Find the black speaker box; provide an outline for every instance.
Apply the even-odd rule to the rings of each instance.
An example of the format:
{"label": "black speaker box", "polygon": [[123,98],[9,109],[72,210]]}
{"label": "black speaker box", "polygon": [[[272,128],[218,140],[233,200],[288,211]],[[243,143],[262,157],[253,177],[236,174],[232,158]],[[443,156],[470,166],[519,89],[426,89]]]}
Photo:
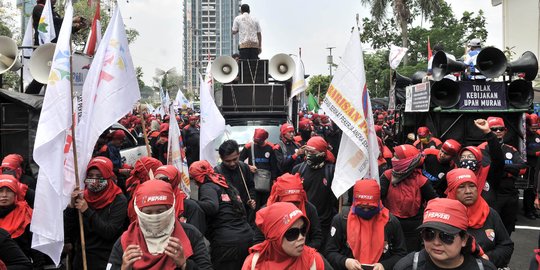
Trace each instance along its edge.
{"label": "black speaker box", "polygon": [[268,83],[268,60],[245,60],[243,59],[239,61],[240,84],[264,84]]}
{"label": "black speaker box", "polygon": [[247,85],[239,84],[223,84],[222,101],[222,111],[254,111],[286,111],[287,109],[288,95],[284,84],[245,84]]}

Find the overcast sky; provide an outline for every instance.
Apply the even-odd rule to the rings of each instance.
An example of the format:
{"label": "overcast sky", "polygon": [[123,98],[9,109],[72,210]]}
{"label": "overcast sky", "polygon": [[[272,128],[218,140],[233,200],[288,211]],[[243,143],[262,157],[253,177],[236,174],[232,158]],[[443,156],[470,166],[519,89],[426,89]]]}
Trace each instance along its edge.
{"label": "overcast sky", "polygon": [[[359,0],[342,0],[338,1],[316,0],[243,0],[251,6],[251,14],[259,19],[262,28],[263,44],[263,51],[261,58],[268,59],[278,53],[298,54],[298,48],[302,47],[302,58],[308,75],[328,74],[328,67],[326,63],[327,47],[337,47],[333,52],[334,60],[341,55],[350,35],[350,29],[355,23],[355,15],[359,13],[361,18],[369,16],[369,8],[361,5]],[[140,34],[138,38],[130,47],[135,66],[143,67],[145,83],[151,84],[156,68],[166,70],[175,66],[180,73],[182,66],[182,0],[118,0],[126,26],[137,29]],[[490,0],[447,0],[451,5],[458,18],[465,10],[477,12],[481,8],[485,13],[487,22],[488,36],[487,44],[502,47],[502,6],[492,7]]]}

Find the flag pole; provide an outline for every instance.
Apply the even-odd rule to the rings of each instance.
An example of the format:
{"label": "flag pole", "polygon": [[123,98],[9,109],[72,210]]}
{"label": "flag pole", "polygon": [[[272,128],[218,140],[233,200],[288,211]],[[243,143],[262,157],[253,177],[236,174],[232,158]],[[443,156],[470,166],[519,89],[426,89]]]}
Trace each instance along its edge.
{"label": "flag pole", "polygon": [[[76,181],[75,186],[78,191],[80,188],[80,180],[79,176],[78,163],[76,143],[76,120],[73,101],[75,98],[73,83],[73,52],[71,36],[70,37],[70,90],[71,96],[72,118],[72,124],[71,128],[73,149],[74,167]],[[87,263],[85,245],[86,247],[82,213],[79,209],[78,214],[79,224],[81,243],[83,270],[87,270]]]}
{"label": "flag pole", "polygon": [[145,122],[144,115],[142,112],[142,107],[140,103],[138,107],[139,112],[139,116],[141,120],[143,135],[146,147],[148,157],[151,157],[151,153],[149,143],[148,136],[146,130],[146,126]]}

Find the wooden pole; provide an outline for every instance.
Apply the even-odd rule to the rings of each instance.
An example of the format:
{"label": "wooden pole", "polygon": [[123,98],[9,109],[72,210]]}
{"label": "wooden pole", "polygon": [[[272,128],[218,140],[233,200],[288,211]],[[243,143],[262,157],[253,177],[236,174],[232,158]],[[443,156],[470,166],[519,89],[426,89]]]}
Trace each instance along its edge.
{"label": "wooden pole", "polygon": [[[73,103],[76,97],[74,92],[73,81],[73,52],[71,38],[70,39],[70,80],[72,119],[72,123],[71,130],[73,150],[74,166],[75,175],[76,181],[75,185],[76,189],[80,189],[80,182],[78,166],[78,162],[76,142],[76,125],[77,123],[76,112],[74,111],[75,107]],[[83,220],[82,213],[79,209],[78,213],[79,227],[80,231],[81,245],[83,270],[87,270],[87,263],[85,245],[86,247]]]}
{"label": "wooden pole", "polygon": [[151,157],[151,152],[148,137],[146,130],[146,126],[144,116],[142,112],[142,107],[139,103],[138,111],[139,109],[139,116],[141,120],[143,135],[146,147],[148,157]]}

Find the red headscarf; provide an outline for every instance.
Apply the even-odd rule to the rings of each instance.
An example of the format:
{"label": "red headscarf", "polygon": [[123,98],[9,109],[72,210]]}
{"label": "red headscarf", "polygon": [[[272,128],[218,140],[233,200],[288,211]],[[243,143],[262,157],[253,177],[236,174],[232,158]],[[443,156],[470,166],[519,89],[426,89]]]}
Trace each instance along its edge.
{"label": "red headscarf", "polygon": [[111,204],[117,196],[122,193],[121,189],[114,183],[113,179],[116,179],[115,175],[113,171],[113,166],[112,162],[108,158],[99,156],[92,159],[87,167],[87,172],[91,169],[97,169],[102,173],[103,178],[107,179],[107,187],[103,190],[97,193],[92,192],[87,189],[84,190],[84,198],[87,202],[90,208],[95,209],[101,209]]}
{"label": "red headscarf", "polygon": [[[266,240],[254,246],[249,249],[250,253],[259,253],[259,257],[254,269],[263,270],[286,269],[310,269],[314,261],[319,265],[323,265],[322,257],[318,254],[316,250],[305,245],[303,251],[299,257],[292,257],[286,254],[282,248],[282,243],[285,232],[299,219],[303,218],[305,223],[309,228],[309,221],[305,215],[293,204],[284,202],[277,202],[269,206],[260,210],[256,214],[256,218],[255,222],[265,236]],[[242,269],[251,269],[251,259],[254,255],[250,255],[246,260]]]}
{"label": "red headscarf", "polygon": [[[477,186],[477,190],[478,189],[476,176],[473,171],[465,168],[458,168],[452,170],[448,172],[446,177],[448,184],[447,188],[445,192],[448,196],[448,198],[457,200],[456,193],[457,193],[457,189],[461,184],[469,182]],[[487,203],[481,195],[481,188],[477,195],[477,199],[475,203],[469,206],[464,205],[468,208],[467,209],[468,221],[469,227],[477,229],[483,227],[484,224],[489,214],[490,209]]]}
{"label": "red headscarf", "polygon": [[282,124],[280,128],[280,132],[281,136],[284,136],[286,133],[291,131],[294,132],[294,128],[291,124],[285,123],[283,124]]}
{"label": "red headscarf", "polygon": [[315,148],[317,151],[326,153],[326,161],[330,162],[331,163],[335,163],[335,158],[331,151],[328,148],[328,143],[322,137],[318,136],[314,136],[309,139],[306,144],[308,146]]}
{"label": "red headscarf", "polygon": [[266,141],[269,135],[267,131],[266,130],[261,128],[257,128],[256,130],[255,128],[253,139],[256,140],[263,142]]}
{"label": "red headscarf", "polygon": [[307,196],[305,191],[303,187],[302,181],[299,172],[294,175],[286,173],[279,177],[278,177],[272,188],[270,195],[267,201],[267,206],[268,206],[277,202],[299,202],[299,209],[306,215],[305,205],[307,200]]}
{"label": "red headscarf", "polygon": [[[384,230],[389,218],[389,210],[383,206],[380,200],[380,189],[378,183],[372,179],[364,179],[356,182],[353,190],[354,202],[348,215],[347,224],[347,241],[355,258],[362,264],[373,264],[378,262],[383,252],[384,246]],[[363,219],[353,213],[354,207],[358,205],[366,205],[382,207],[381,212],[369,220]]]}
{"label": "red headscarf", "polygon": [[489,172],[489,165],[487,166],[483,166],[482,164],[483,156],[482,152],[478,147],[473,146],[469,146],[462,148],[459,153],[458,157],[458,159],[465,150],[470,151],[475,156],[476,160],[478,163],[478,169],[474,172],[477,178],[477,187],[481,190],[483,190],[485,186],[487,180],[487,176]]}
{"label": "red headscarf", "polygon": [[179,188],[180,180],[180,174],[178,170],[175,166],[169,165],[165,165],[160,167],[156,170],[155,175],[162,174],[166,176],[169,180],[174,192],[176,200],[175,211],[177,218],[184,212],[184,199],[188,196]]}
{"label": "red headscarf", "polygon": [[25,200],[19,196],[21,196],[21,191],[19,187],[19,181],[10,175],[0,175],[0,188],[6,187],[15,193],[15,208],[8,214],[4,217],[0,219],[0,227],[4,229],[9,232],[12,238],[17,238],[22,235],[25,231],[26,227],[30,224],[32,215],[32,210]]}
{"label": "red headscarf", "polygon": [[224,176],[215,172],[209,162],[205,160],[200,160],[192,163],[189,169],[189,173],[191,177],[201,184],[204,183],[206,178],[207,178],[212,182],[216,184],[225,188],[229,187]]}
{"label": "red headscarf", "polygon": [[[144,237],[140,227],[139,221],[137,218],[136,221],[131,223],[127,231],[122,234],[121,239],[121,244],[124,252],[129,245],[138,245],[143,253],[142,257],[133,264],[133,269],[175,269],[176,265],[172,259],[164,253],[155,255],[150,254]],[[139,186],[134,196],[139,209],[153,205],[168,205],[173,206],[174,196],[171,185],[163,181],[157,180],[149,180]],[[193,253],[192,247],[190,241],[178,220],[175,218],[175,225],[171,236],[179,239],[183,249],[185,258],[189,258]]]}
{"label": "red headscarf", "polygon": [[6,156],[3,158],[0,168],[0,174],[2,174],[1,169],[5,168],[16,171],[16,178],[19,180],[23,172],[21,165],[23,161],[24,160],[22,156],[18,154],[10,154]]}
{"label": "red headscarf", "polygon": [[[155,171],[162,165],[161,161],[151,157],[144,156],[135,162],[135,168],[131,172],[131,176],[126,180],[126,184],[127,190],[132,195],[135,193],[139,185],[149,180],[150,180],[149,172],[152,171],[155,176]],[[136,218],[136,214],[133,205],[133,196],[128,203],[128,217],[132,223]]]}

